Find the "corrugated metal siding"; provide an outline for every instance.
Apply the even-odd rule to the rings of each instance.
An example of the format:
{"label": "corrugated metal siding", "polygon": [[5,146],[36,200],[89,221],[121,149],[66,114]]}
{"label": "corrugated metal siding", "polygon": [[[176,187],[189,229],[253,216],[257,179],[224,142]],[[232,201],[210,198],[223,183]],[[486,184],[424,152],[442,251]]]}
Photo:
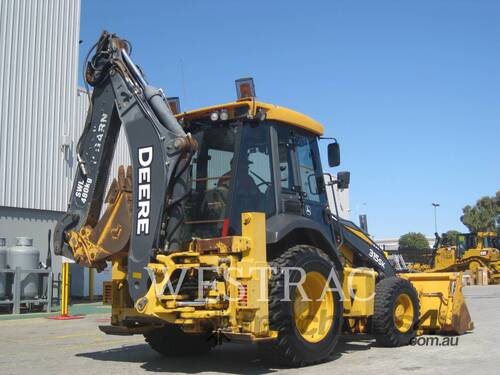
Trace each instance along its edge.
{"label": "corrugated metal siding", "polygon": [[[71,136],[72,140],[75,140],[72,146],[73,167],[71,171],[71,180],[67,185],[68,187],[67,198],[71,192],[72,183],[72,179],[76,170],[76,162],[75,149],[80,135],[84,127],[86,117],[89,103],[87,91],[78,88],[77,107],[74,123],[76,126],[73,127]],[[113,162],[110,171],[110,178],[107,185],[109,186],[113,178],[116,177],[119,165],[123,165],[127,166],[130,165],[130,160],[128,148],[124,131],[123,127],[120,132],[115,151]]]}
{"label": "corrugated metal siding", "polygon": [[[0,207],[0,237],[5,237],[7,241],[7,246],[14,246],[16,241],[16,237],[21,236],[25,236],[33,238],[33,246],[40,251],[40,261],[46,262],[48,247],[48,230],[51,229],[53,231],[57,221],[62,216],[61,212],[4,207]],[[52,256],[52,266],[55,273],[60,272],[61,257],[56,257]]]}
{"label": "corrugated metal siding", "polygon": [[[80,0],[52,0],[42,1],[20,0],[0,0],[0,206],[60,211],[65,211],[76,167],[76,145],[84,124],[88,107],[87,93],[77,88],[79,34]],[[112,171],[114,176],[119,164],[128,164],[129,160],[125,137],[121,133],[116,150]],[[69,146],[61,148],[63,143]]]}
{"label": "corrugated metal siding", "polygon": [[108,184],[111,182],[113,177],[116,177],[119,165],[123,165],[126,167],[131,165],[128,147],[124,130],[121,128],[116,148],[110,175],[110,180]]}
{"label": "corrugated metal siding", "polygon": [[61,211],[65,208],[67,199],[67,188],[66,183],[71,167],[60,150],[61,136],[70,133],[76,100],[79,35],[80,1],[76,0],[55,0],[41,1],[19,0],[0,0],[0,206],[21,207]]}

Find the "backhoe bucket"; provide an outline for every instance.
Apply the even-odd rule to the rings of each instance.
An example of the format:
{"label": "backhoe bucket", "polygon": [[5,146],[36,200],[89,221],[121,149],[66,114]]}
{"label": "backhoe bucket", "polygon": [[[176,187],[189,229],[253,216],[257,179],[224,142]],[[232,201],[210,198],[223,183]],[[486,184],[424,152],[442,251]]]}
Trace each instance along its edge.
{"label": "backhoe bucket", "polygon": [[473,324],[462,291],[462,273],[456,273],[449,272],[445,273],[412,273],[400,274],[399,276],[409,280],[417,290],[420,304],[420,316],[418,329],[423,333],[443,333],[456,334],[460,335],[473,328]]}

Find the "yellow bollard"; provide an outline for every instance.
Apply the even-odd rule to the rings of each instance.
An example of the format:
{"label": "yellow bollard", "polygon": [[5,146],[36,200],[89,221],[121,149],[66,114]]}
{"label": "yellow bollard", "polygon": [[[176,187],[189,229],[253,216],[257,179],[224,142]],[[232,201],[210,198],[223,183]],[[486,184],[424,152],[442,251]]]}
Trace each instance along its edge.
{"label": "yellow bollard", "polygon": [[69,285],[69,263],[63,263],[62,266],[62,286],[61,307],[61,316],[67,316],[68,314],[68,307]]}
{"label": "yellow bollard", "polygon": [[84,317],[80,315],[69,315],[69,307],[68,309],[69,301],[69,262],[63,260],[61,273],[62,275],[61,296],[60,297],[61,304],[61,308],[60,315],[53,316],[49,316],[48,319],[57,320],[61,320],[80,319]]}

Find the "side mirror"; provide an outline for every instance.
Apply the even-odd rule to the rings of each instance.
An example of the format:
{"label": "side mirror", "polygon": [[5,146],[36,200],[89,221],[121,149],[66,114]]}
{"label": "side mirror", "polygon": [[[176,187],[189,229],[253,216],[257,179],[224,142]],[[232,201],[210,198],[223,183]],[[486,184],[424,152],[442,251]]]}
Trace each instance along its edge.
{"label": "side mirror", "polygon": [[346,189],[349,187],[350,181],[350,172],[348,171],[344,171],[342,172],[338,172],[337,175],[337,183],[338,189]]}
{"label": "side mirror", "polygon": [[328,146],[328,163],[330,167],[335,167],[339,165],[340,163],[340,148],[338,142],[333,142],[335,143],[330,143]]}

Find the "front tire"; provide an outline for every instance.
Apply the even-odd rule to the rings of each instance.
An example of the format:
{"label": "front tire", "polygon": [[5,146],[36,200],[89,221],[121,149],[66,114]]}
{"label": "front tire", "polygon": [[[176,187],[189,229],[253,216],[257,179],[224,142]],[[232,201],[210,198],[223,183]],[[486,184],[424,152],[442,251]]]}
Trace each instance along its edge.
{"label": "front tire", "polygon": [[419,317],[419,302],[417,293],[410,281],[399,277],[390,277],[381,280],[376,286],[374,313],[372,320],[373,324],[373,330],[378,344],[387,347],[395,347],[408,345],[415,336]]}
{"label": "front tire", "polygon": [[[272,262],[273,275],[269,283],[269,312],[270,328],[279,332],[276,340],[258,345],[262,358],[288,366],[303,366],[326,361],[332,357],[339,338],[342,325],[343,305],[339,292],[336,288],[341,289],[341,284],[334,282],[340,279],[333,263],[325,253],[318,249],[311,246],[301,245],[292,247]],[[302,285],[304,294],[295,283],[297,283],[304,277]],[[299,269],[304,270],[302,275]]]}
{"label": "front tire", "polygon": [[144,334],[145,340],[153,350],[165,356],[170,357],[197,356],[207,354],[213,346],[213,340],[209,340],[209,334],[188,334],[183,332],[178,326],[173,325],[169,325]]}

